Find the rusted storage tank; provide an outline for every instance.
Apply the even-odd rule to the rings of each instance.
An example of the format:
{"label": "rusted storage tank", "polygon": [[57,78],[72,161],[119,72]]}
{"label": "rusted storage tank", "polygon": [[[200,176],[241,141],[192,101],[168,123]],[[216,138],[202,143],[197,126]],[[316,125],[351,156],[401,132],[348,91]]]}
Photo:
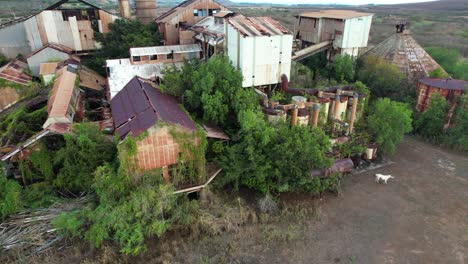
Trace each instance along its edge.
{"label": "rusted storage tank", "polygon": [[156,0],[135,0],[136,12],[136,17],[145,24],[148,24],[154,21],[157,17]]}
{"label": "rusted storage tank", "polygon": [[131,12],[129,0],[119,0],[119,3],[120,13],[122,17],[127,19],[131,19]]}
{"label": "rusted storage tank", "polygon": [[329,117],[330,100],[331,99],[325,98],[320,98],[319,102],[321,106],[321,111],[324,113],[321,116],[321,121],[325,124],[326,124]]}
{"label": "rusted storage tank", "polygon": [[[309,117],[310,113],[309,112],[309,108],[306,108],[304,105],[304,108],[299,108],[298,111],[297,124],[300,125],[308,125],[309,123]],[[289,111],[288,109],[288,117],[292,118],[293,113],[294,109],[290,109]]]}
{"label": "rusted storage tank", "polygon": [[335,114],[335,119],[341,120],[345,120],[346,116],[346,113],[348,101],[348,97],[342,96],[341,96],[340,100],[336,102],[339,104],[337,110],[337,111]]}
{"label": "rusted storage tank", "polygon": [[264,108],[263,111],[267,117],[268,121],[272,123],[275,123],[281,121],[285,121],[286,119],[286,115],[284,111],[279,109]]}

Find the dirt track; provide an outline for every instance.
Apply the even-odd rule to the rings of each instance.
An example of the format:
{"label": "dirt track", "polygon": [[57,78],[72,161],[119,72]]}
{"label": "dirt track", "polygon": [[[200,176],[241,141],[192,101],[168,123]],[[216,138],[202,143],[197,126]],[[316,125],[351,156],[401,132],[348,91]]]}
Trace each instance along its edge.
{"label": "dirt track", "polygon": [[[319,204],[316,219],[305,223],[277,223],[276,228],[284,228],[299,225],[299,236],[291,235],[294,239],[283,241],[279,235],[277,240],[268,238],[260,226],[244,228],[240,233],[202,240],[200,244],[181,251],[177,255],[180,262],[218,263],[223,262],[246,263],[376,263],[388,264],[393,263],[448,263],[460,264],[467,263],[468,251],[468,157],[444,151],[409,137],[398,149],[394,164],[378,169],[351,176],[345,179],[341,197],[327,196]],[[396,179],[390,179],[388,185],[375,184],[374,173],[392,174]]]}

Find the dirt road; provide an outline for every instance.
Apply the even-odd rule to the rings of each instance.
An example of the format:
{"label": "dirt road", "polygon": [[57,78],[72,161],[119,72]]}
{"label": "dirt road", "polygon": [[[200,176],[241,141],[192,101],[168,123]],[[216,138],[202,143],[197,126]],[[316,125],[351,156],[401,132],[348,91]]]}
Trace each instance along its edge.
{"label": "dirt road", "polygon": [[[459,264],[468,263],[468,157],[447,152],[412,138],[407,138],[393,158],[394,164],[378,169],[347,177],[344,181],[342,195],[338,197],[330,195],[324,198],[318,205],[317,215],[313,221],[278,223],[271,229],[266,230],[260,225],[246,227],[239,233],[201,240],[198,245],[178,251],[177,257],[180,262],[203,263],[363,263],[375,264],[408,263],[450,263]],[[374,173],[390,174],[396,177],[386,185],[374,183]]]}

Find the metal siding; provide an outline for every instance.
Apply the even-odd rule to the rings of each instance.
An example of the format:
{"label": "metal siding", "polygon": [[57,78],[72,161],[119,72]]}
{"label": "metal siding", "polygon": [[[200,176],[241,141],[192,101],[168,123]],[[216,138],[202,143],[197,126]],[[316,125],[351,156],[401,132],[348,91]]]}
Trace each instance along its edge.
{"label": "metal siding", "polygon": [[68,59],[69,55],[66,53],[50,48],[45,48],[45,49],[27,59],[29,67],[31,71],[34,76],[39,76],[40,68],[40,64],[43,63],[49,62],[52,60],[58,60],[62,61]]}
{"label": "metal siding", "polygon": [[43,45],[42,41],[37,22],[36,17],[33,17],[23,22],[24,23],[25,31],[31,50],[35,50],[38,49],[43,46]]}
{"label": "metal siding", "polygon": [[80,34],[80,40],[82,48],[82,50],[91,50],[95,48],[94,41],[94,32],[91,27],[91,22],[89,21],[83,20],[85,21],[78,21],[78,27]]}
{"label": "metal siding", "polygon": [[69,21],[64,21],[62,16],[62,12],[60,11],[54,11],[53,14],[54,22],[57,34],[58,43],[64,45],[68,47],[74,47],[74,36],[71,30]]}
{"label": "metal siding", "polygon": [[70,17],[69,20],[70,30],[73,37],[73,43],[74,43],[72,47],[75,49],[73,50],[79,51],[83,50],[82,47],[80,39],[80,34],[76,17]]}
{"label": "metal siding", "polygon": [[49,43],[51,42],[56,43],[60,43],[57,34],[56,22],[54,18],[54,11],[53,11],[45,10],[47,11],[43,11],[40,15],[42,16],[43,24],[44,24],[47,37]]}
{"label": "metal siding", "polygon": [[37,24],[37,25],[41,39],[42,43],[42,46],[48,44],[48,40],[46,31],[45,24],[43,18],[41,14],[39,14],[35,16]]}
{"label": "metal siding", "polygon": [[6,56],[10,58],[15,58],[19,54],[26,55],[31,52],[31,48],[28,44],[28,40],[26,37],[26,33],[25,28],[23,22],[16,24],[0,29],[0,52]]}
{"label": "metal siding", "polygon": [[350,19],[347,19],[345,25],[345,29],[343,33],[343,39],[342,43],[337,47],[344,48],[366,47],[368,39],[372,17],[371,15],[367,17],[363,17]]}

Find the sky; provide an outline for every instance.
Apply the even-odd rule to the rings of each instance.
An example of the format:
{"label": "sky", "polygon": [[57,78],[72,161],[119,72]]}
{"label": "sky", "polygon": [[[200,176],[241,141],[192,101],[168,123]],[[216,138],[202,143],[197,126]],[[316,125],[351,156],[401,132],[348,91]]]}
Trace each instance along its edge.
{"label": "sky", "polygon": [[337,4],[352,5],[375,4],[392,4],[409,3],[424,2],[428,2],[428,0],[288,0],[232,0],[230,1],[237,2],[263,3],[286,4]]}

